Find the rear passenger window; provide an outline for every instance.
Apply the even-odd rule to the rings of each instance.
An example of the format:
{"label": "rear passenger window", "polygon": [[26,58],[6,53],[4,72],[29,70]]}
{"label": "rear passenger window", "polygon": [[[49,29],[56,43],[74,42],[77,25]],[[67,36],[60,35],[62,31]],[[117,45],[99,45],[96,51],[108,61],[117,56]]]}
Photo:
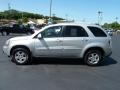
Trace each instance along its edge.
{"label": "rear passenger window", "polygon": [[81,27],[79,26],[66,26],[64,30],[63,31],[63,36],[66,37],[88,37],[88,35],[86,31]]}
{"label": "rear passenger window", "polygon": [[93,33],[94,36],[99,37],[107,37],[107,36],[104,31],[97,27],[94,27],[88,26],[89,30]]}

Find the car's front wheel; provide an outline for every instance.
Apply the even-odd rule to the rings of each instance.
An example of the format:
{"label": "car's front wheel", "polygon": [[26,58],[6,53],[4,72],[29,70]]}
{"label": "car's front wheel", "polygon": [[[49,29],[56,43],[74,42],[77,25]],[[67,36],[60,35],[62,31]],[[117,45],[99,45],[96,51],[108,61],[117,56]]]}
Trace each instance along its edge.
{"label": "car's front wheel", "polygon": [[30,59],[30,54],[28,50],[23,48],[17,48],[13,50],[12,55],[12,61],[16,63],[18,65],[24,65],[29,63],[31,58]]}
{"label": "car's front wheel", "polygon": [[85,55],[84,60],[86,64],[90,66],[94,66],[99,65],[103,58],[102,57],[102,52],[98,50],[89,50]]}

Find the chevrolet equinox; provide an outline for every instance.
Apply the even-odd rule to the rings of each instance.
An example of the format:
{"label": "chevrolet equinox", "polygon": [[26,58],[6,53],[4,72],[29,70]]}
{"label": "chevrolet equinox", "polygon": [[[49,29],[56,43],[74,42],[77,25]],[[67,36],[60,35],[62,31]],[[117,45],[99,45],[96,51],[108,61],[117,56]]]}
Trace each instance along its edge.
{"label": "chevrolet equinox", "polygon": [[10,56],[12,61],[14,61],[16,64],[21,65],[28,64],[32,59],[32,57],[56,57],[60,58],[63,57],[68,58],[66,57],[73,58],[83,58],[80,60],[84,60],[85,63],[90,66],[94,66],[100,64],[101,61],[103,61],[105,56],[110,56],[112,52],[111,47],[112,49],[112,45],[111,38],[100,26],[94,25],[81,24],[69,23],[62,23],[64,24],[60,24],[50,25],[43,28],[37,32],[36,32],[32,35],[12,38],[6,41],[5,45],[3,47],[3,52],[7,54],[7,56]]}

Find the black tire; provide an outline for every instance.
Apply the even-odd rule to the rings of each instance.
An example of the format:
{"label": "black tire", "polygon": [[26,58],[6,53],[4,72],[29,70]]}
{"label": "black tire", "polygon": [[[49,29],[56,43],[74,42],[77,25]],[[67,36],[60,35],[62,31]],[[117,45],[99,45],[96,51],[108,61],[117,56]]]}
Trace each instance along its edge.
{"label": "black tire", "polygon": [[3,36],[7,36],[7,32],[5,31],[1,32],[3,33]]}
{"label": "black tire", "polygon": [[85,64],[86,64],[90,66],[96,66],[100,64],[103,59],[102,52],[98,50],[90,50],[85,54],[84,59]]}
{"label": "black tire", "polygon": [[34,30],[33,30],[29,32],[32,34],[34,34]]}
{"label": "black tire", "polygon": [[12,51],[11,61],[17,64],[18,65],[24,65],[29,64],[31,60],[31,56],[29,51],[27,49],[21,48],[17,48]]}
{"label": "black tire", "polygon": [[27,35],[31,35],[33,33],[31,32],[27,32]]}
{"label": "black tire", "polygon": [[8,35],[11,33],[7,32],[7,36]]}

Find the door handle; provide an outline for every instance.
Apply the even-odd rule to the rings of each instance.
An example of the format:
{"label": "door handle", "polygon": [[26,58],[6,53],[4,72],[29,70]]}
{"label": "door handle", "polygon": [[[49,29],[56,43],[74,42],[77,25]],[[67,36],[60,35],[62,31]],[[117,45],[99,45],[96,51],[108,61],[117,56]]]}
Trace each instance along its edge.
{"label": "door handle", "polygon": [[62,40],[58,40],[58,42],[62,42]]}
{"label": "door handle", "polygon": [[82,39],[82,41],[86,41],[86,42],[90,40],[86,39]]}
{"label": "door handle", "polygon": [[90,40],[86,39],[85,39],[86,42]]}
{"label": "door handle", "polygon": [[58,39],[57,42],[61,42],[63,41]]}

